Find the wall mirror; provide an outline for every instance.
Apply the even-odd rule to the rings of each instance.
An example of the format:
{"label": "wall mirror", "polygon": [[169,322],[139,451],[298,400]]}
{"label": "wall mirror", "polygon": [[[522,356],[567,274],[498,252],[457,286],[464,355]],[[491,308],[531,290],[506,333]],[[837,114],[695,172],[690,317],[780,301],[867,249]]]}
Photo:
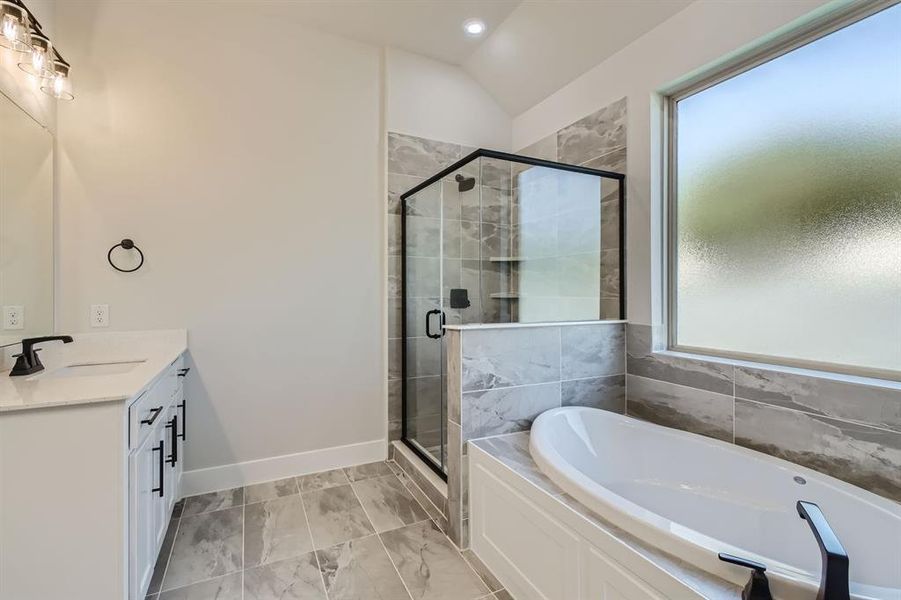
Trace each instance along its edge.
{"label": "wall mirror", "polygon": [[53,140],[49,131],[8,98],[0,94],[0,345],[17,344],[22,338],[50,334],[53,329]]}

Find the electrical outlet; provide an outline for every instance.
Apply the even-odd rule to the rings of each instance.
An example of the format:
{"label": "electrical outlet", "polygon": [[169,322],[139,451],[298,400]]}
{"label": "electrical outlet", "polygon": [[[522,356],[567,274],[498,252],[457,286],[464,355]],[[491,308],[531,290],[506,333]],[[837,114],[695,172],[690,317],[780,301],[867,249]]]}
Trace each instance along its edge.
{"label": "electrical outlet", "polygon": [[109,304],[97,304],[95,305],[91,305],[90,322],[90,326],[95,328],[100,327],[109,327]]}
{"label": "electrical outlet", "polygon": [[19,330],[24,329],[25,323],[24,306],[7,305],[3,307],[4,315],[3,328],[9,330]]}

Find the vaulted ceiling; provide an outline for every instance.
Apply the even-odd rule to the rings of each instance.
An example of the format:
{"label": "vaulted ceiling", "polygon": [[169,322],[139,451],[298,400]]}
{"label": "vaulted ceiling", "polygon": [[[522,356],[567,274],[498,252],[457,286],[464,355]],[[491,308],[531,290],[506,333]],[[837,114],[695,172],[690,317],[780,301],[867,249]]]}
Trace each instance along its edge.
{"label": "vaulted ceiling", "polygon": [[[691,0],[334,0],[297,2],[291,5],[291,15],[307,26],[366,42],[396,47],[460,66],[481,84],[511,116],[520,114],[690,4]],[[487,24],[487,33],[480,38],[469,38],[463,34],[462,23],[469,18],[479,18]]]}

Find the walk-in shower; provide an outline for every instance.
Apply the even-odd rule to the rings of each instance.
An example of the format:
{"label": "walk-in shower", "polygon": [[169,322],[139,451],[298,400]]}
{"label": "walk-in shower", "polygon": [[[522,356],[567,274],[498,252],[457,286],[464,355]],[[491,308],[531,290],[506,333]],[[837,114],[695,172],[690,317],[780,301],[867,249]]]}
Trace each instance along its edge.
{"label": "walk-in shower", "polygon": [[444,325],[456,324],[524,323],[624,319],[624,175],[488,150],[480,149],[402,194],[402,329],[403,441],[439,474],[444,474],[446,439],[446,410]]}

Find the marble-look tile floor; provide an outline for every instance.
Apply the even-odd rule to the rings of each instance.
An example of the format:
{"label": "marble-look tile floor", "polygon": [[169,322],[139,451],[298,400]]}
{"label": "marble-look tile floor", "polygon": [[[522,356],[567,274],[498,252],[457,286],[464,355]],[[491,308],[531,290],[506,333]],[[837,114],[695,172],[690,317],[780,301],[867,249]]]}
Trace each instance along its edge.
{"label": "marble-look tile floor", "polygon": [[459,552],[406,487],[396,463],[378,462],[190,497],[177,503],[150,585],[148,600],[512,600],[510,595],[470,551]]}

